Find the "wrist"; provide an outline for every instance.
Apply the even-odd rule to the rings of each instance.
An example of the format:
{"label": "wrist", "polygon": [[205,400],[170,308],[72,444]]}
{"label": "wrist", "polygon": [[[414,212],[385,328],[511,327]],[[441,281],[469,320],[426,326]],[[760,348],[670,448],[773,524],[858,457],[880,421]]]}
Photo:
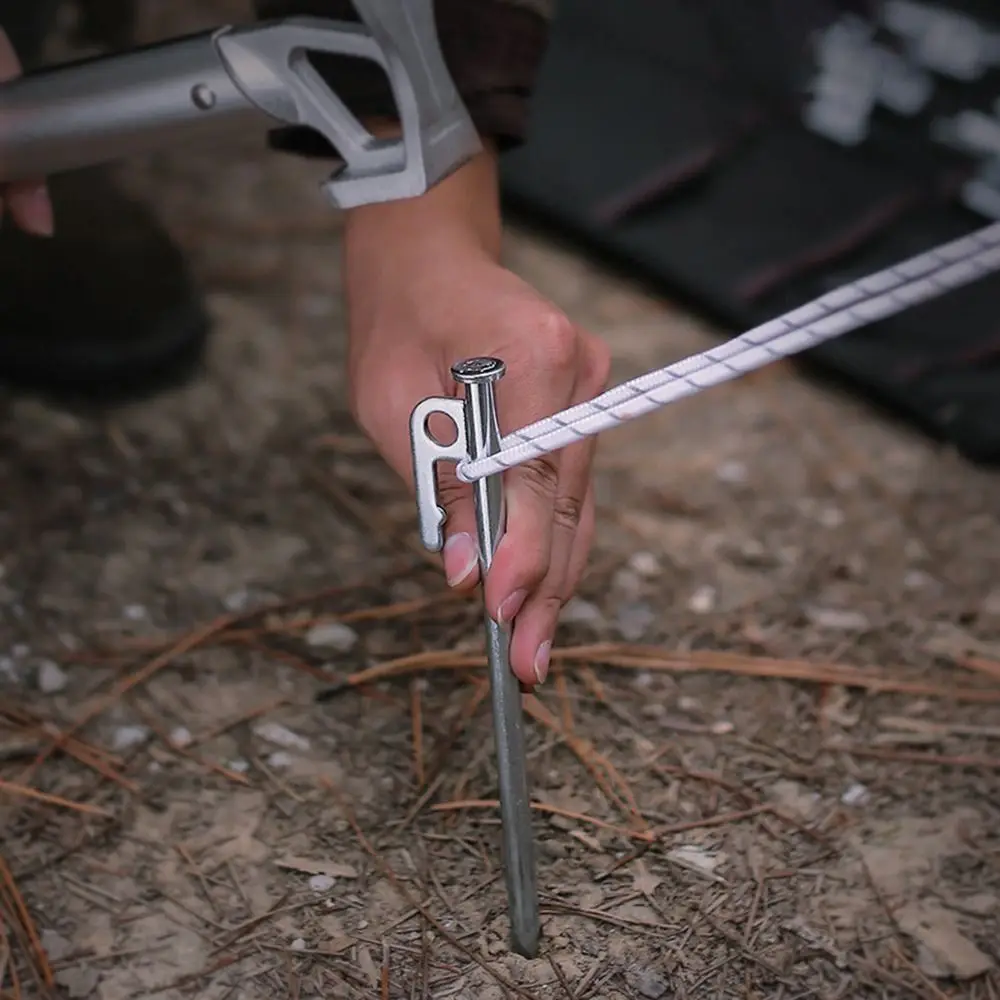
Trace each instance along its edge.
{"label": "wrist", "polygon": [[499,260],[502,231],[499,192],[498,156],[494,146],[484,141],[484,150],[422,195],[406,199],[357,207],[345,213],[345,250],[348,260],[399,260],[405,268],[414,258],[451,252],[482,254],[495,261]]}

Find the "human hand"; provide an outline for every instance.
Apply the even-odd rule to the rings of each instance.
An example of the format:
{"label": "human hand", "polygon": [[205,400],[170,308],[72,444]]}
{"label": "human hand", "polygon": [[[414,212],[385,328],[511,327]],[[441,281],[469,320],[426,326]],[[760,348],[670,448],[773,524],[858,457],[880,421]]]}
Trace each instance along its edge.
{"label": "human hand", "polygon": [[[603,342],[576,326],[521,279],[499,264],[499,215],[495,202],[495,165],[487,155],[418,200],[363,208],[348,218],[345,242],[347,297],[350,319],[349,363],[353,414],[392,468],[413,488],[408,419],[414,406],[428,396],[457,396],[450,365],[472,356],[499,356],[508,371],[496,388],[502,434],[594,396],[606,387],[610,356]],[[543,682],[560,609],[573,593],[585,567],[594,528],[594,505],[590,476],[594,445],[592,439],[515,467],[506,473],[507,526],[484,586],[488,613],[503,624],[512,623],[511,664],[515,674],[527,687]],[[452,467],[439,467],[439,499],[446,511],[444,568],[450,586],[469,591],[480,581],[472,487],[457,480]],[[432,423],[432,433],[449,434]]]}
{"label": "human hand", "polygon": [[[53,231],[53,211],[47,188],[43,180],[28,180],[13,183],[0,187],[0,217],[4,210],[8,210],[18,226],[27,232],[41,236],[50,236]],[[6,33],[0,27],[0,81],[13,79],[21,75],[20,62]],[[2,136],[2,122],[0,122],[0,136]]]}

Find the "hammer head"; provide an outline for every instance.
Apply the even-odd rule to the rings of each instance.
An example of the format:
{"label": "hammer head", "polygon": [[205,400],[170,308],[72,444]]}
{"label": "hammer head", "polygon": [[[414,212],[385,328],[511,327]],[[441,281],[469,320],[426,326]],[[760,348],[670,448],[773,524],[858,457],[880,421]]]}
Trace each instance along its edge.
{"label": "hammer head", "polygon": [[[352,0],[361,22],[347,22],[307,16],[286,18],[264,25],[244,25],[219,39],[220,50],[251,99],[278,119],[316,130],[335,148],[345,163],[324,185],[325,194],[336,207],[347,208],[421,195],[482,150],[480,139],[444,61],[437,34],[433,0]],[[401,134],[390,139],[374,137],[356,118],[307,58],[323,54],[367,59],[378,65],[387,77],[397,109]]]}
{"label": "hammer head", "polygon": [[326,194],[339,206],[422,195],[483,149],[478,134],[455,86],[440,48],[432,0],[351,0],[384,58],[383,65],[395,98],[402,129],[401,137],[386,145],[399,170],[369,175],[364,162],[348,163],[346,170],[327,183]]}

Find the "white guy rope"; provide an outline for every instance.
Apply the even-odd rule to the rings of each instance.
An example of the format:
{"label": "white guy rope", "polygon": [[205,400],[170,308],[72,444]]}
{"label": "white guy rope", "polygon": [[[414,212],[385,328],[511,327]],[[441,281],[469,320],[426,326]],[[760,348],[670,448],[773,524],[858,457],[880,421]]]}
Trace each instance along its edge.
{"label": "white guy rope", "polygon": [[456,471],[459,478],[468,483],[554,451],[702,391],[943,294],[1000,269],[1000,221],[964,237],[847,284],[723,344],[628,381],[596,397],[502,437],[498,451],[487,457],[460,463]]}

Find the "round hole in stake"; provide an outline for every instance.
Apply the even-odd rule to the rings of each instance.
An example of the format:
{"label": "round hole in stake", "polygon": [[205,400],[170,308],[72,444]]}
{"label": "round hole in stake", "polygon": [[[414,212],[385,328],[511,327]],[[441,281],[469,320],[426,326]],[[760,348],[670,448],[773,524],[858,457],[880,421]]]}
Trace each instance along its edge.
{"label": "round hole in stake", "polygon": [[457,426],[450,416],[441,412],[431,412],[424,421],[424,430],[434,443],[441,447],[448,447],[455,443],[458,437],[459,431]]}

